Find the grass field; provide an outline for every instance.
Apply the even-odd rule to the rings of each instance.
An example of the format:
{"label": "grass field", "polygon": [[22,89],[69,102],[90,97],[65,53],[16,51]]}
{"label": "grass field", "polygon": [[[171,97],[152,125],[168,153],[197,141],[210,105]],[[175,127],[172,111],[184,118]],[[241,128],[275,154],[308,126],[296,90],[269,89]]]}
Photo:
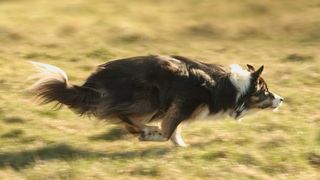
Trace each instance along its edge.
{"label": "grass field", "polygon": [[[0,0],[0,179],[175,179],[320,179],[320,11],[320,0],[290,0],[274,1],[236,0],[232,1],[214,0],[137,0],[133,1],[125,0],[54,0]],[[182,55],[208,62],[220,63],[227,66],[231,63],[265,65],[264,77],[267,81],[270,89],[285,97],[285,103],[278,113],[262,112],[246,117],[241,123],[228,119],[221,121],[206,121],[189,124],[183,131],[184,138],[191,146],[187,148],[177,148],[169,143],[152,143],[140,142],[134,137],[124,132],[120,127],[92,119],[79,117],[66,108],[56,111],[50,110],[51,105],[37,106],[24,91],[32,82],[26,80],[28,75],[35,72],[27,60],[33,60],[57,65],[67,72],[72,83],[79,84],[100,64],[113,59],[145,54]]]}

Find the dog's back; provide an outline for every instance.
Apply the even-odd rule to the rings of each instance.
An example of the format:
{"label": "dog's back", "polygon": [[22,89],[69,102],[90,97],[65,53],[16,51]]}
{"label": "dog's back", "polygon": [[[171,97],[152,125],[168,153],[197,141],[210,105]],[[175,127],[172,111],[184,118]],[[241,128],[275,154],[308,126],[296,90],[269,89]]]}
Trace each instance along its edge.
{"label": "dog's back", "polygon": [[[197,94],[197,98],[208,99],[208,97],[201,97],[201,94],[205,96],[206,86],[213,82],[211,77],[206,77],[206,73],[215,73],[220,74],[224,71],[218,67],[214,69],[209,67],[205,64],[199,63],[180,56],[175,57],[150,55],[117,60],[106,63],[99,66],[96,72],[89,76],[86,81],[82,86],[70,85],[64,72],[56,67],[50,65],[38,63],[34,63],[37,67],[42,69],[42,72],[51,72],[43,74],[38,82],[32,88],[38,97],[43,100],[43,103],[48,103],[54,101],[66,105],[70,108],[81,114],[93,114],[105,119],[114,116],[124,115],[127,116],[142,116],[166,110],[174,96],[178,93],[186,93],[186,91],[199,91],[190,94]],[[189,71],[195,67],[208,72],[201,74],[201,72]]]}
{"label": "dog's back", "polygon": [[[213,68],[199,62],[197,62],[181,57],[156,56],[150,55],[112,61],[99,66],[97,71],[90,76],[82,86],[94,89],[100,93],[101,97],[99,103],[89,111],[94,113],[101,118],[107,118],[111,116],[125,115],[126,116],[142,116],[153,115],[153,119],[161,117],[168,107],[175,96],[179,95],[183,96],[188,94],[188,96],[193,95],[197,99],[204,101],[210,100],[209,88],[213,82],[211,75],[215,72],[217,77],[225,72],[219,67]],[[198,72],[191,70],[197,68]]]}

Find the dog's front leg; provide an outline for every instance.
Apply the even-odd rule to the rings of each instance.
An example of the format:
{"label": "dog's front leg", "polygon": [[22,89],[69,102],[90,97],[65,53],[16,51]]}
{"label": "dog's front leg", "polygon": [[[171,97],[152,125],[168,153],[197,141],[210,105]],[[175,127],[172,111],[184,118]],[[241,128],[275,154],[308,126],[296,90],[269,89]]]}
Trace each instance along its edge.
{"label": "dog's front leg", "polygon": [[182,125],[178,126],[172,135],[170,139],[175,145],[182,147],[186,147],[189,145],[185,143],[182,137],[181,132],[181,126]]}

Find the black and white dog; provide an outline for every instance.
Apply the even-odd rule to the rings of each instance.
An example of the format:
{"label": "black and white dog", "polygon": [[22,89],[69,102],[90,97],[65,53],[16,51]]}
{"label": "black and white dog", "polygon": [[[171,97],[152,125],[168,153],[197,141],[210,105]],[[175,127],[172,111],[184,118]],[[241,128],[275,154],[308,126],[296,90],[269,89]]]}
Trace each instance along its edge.
{"label": "black and white dog", "polygon": [[[151,55],[127,58],[113,61],[98,66],[97,70],[81,86],[69,84],[66,73],[55,66],[40,63],[32,62],[41,72],[38,81],[32,86],[31,90],[43,103],[56,102],[60,105],[65,105],[80,115],[86,114],[95,116],[106,121],[122,123],[130,133],[139,133],[139,139],[143,141],[166,141],[170,139],[179,146],[185,146],[178,127],[180,123],[193,119],[199,119],[211,115],[225,114],[237,119],[243,117],[249,110],[268,109],[275,109],[279,107],[283,98],[269,91],[268,86],[261,76],[263,66],[256,70],[253,66],[247,64],[248,70],[243,69],[238,65],[232,65],[230,73],[218,65],[204,63],[179,56],[163,56]],[[161,120],[161,127],[146,125],[151,122]]]}

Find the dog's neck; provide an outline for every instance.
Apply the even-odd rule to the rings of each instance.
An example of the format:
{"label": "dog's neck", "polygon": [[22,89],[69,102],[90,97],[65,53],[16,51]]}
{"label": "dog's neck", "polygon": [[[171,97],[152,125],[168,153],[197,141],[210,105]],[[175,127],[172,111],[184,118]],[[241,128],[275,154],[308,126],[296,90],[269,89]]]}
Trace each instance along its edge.
{"label": "dog's neck", "polygon": [[241,98],[244,96],[239,96],[239,91],[235,85],[233,83],[230,77],[231,75],[230,73],[226,73],[226,74],[216,79],[216,83],[211,92],[210,111],[211,114],[213,114],[221,112],[229,112],[229,115],[234,118],[237,119],[241,117],[243,111],[245,111],[247,107],[246,105],[245,98]]}
{"label": "dog's neck", "polygon": [[237,90],[236,89],[232,83],[229,78],[229,75],[224,75],[226,76],[221,76],[220,78],[216,80],[216,83],[211,93],[210,110],[211,113],[216,113],[220,111],[226,111],[230,109],[233,109],[236,103]]}

